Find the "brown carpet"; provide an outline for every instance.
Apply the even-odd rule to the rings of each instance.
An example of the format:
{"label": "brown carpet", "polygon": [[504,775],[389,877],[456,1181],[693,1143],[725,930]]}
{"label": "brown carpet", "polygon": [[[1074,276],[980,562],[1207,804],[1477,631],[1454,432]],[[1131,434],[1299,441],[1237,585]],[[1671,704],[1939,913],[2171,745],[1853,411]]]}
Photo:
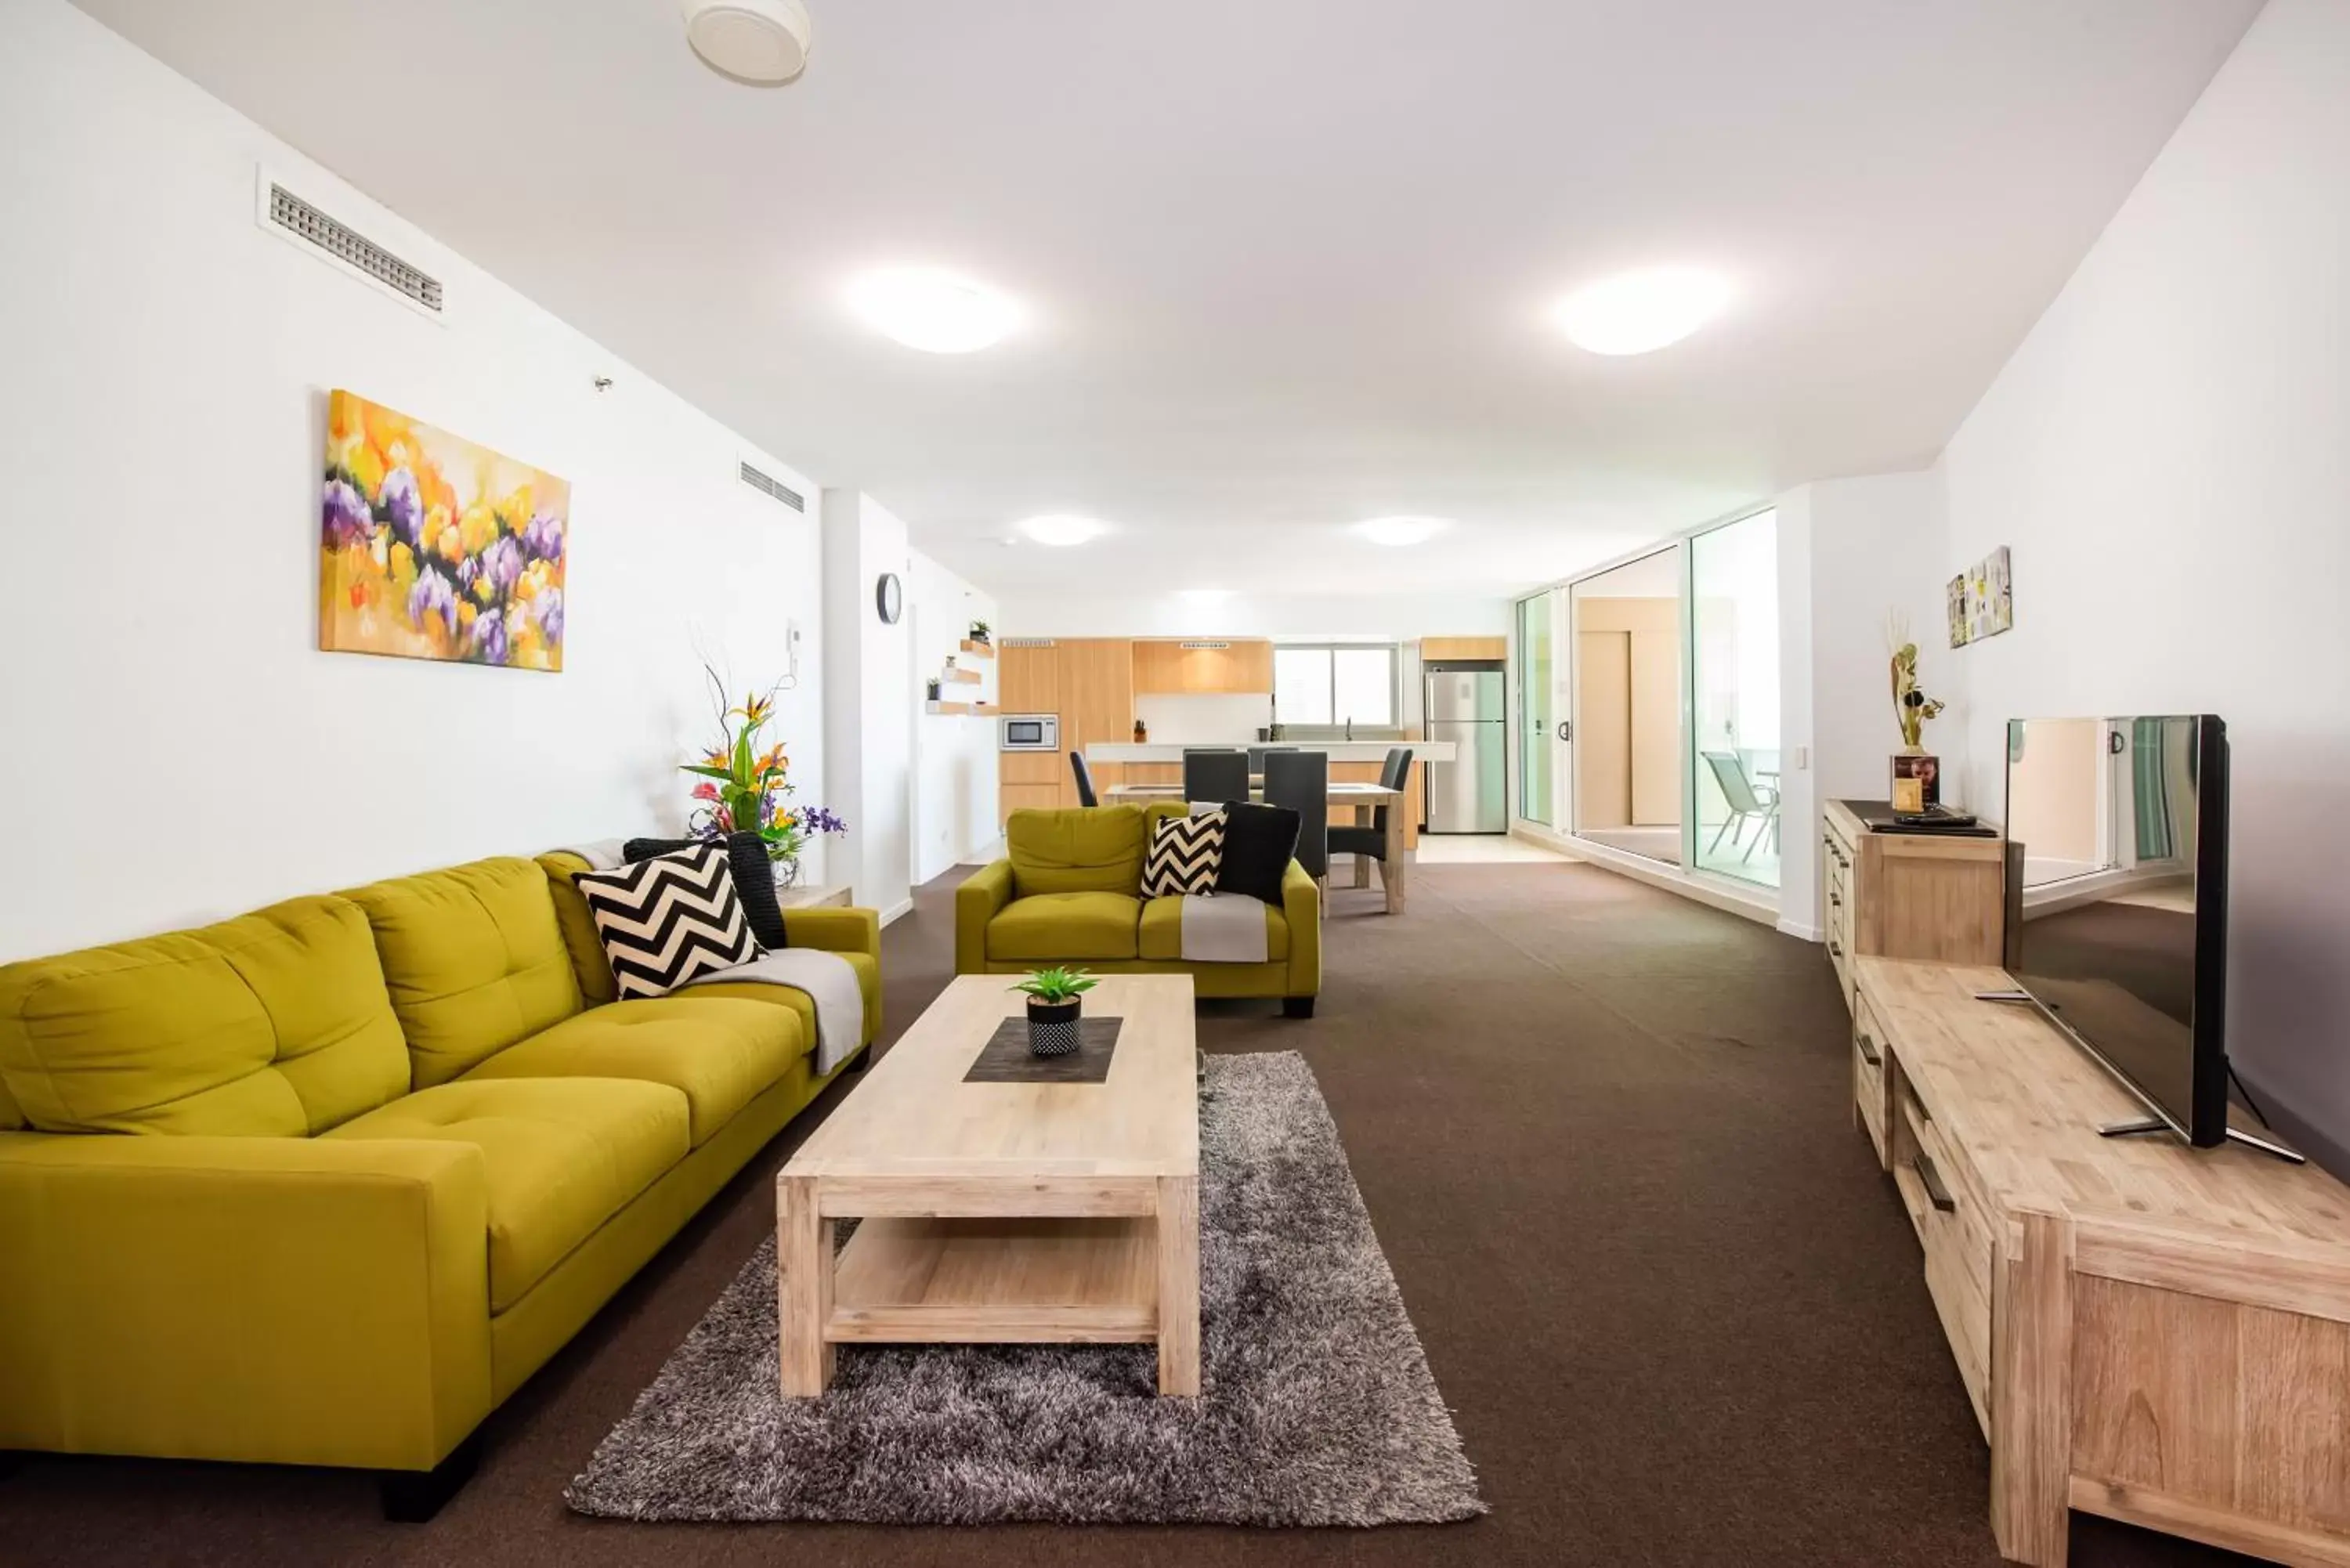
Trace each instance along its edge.
{"label": "brown carpet", "polygon": [[[385,1525],[369,1480],[346,1473],[118,1460],[42,1460],[0,1484],[0,1561],[23,1563],[698,1564],[985,1565],[1365,1564],[1851,1564],[1857,1568],[1991,1568],[1999,1562],[1985,1521],[1988,1456],[1940,1337],[1905,1217],[1849,1118],[1845,1017],[1822,950],[1588,867],[1501,865],[1419,867],[1409,913],[1386,918],[1375,892],[1336,893],[1319,1016],[1294,1023],[1261,1003],[1206,1006],[1200,1033],[1211,1051],[1303,1050],[1321,1082],[1362,1193],[1493,1513],[1469,1524],[1358,1532],[1122,1527],[1118,1529],[637,1525],[577,1518],[564,1508],[563,1489],[771,1229],[773,1171],[827,1104],[801,1117],[576,1341],[488,1423],[483,1472],[429,1526]],[[900,1030],[951,974],[952,877],[929,887],[884,938],[889,1012]],[[2082,1568],[2221,1563],[2244,1560],[2076,1516],[2072,1560]]]}

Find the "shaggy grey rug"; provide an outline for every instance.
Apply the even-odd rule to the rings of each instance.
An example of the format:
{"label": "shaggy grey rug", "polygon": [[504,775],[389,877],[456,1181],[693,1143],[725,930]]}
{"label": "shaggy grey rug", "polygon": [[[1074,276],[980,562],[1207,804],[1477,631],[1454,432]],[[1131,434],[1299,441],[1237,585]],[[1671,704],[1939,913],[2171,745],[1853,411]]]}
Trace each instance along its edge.
{"label": "shaggy grey rug", "polygon": [[775,1272],[772,1240],[753,1258],[566,1492],[579,1512],[640,1520],[853,1521],[914,1524],[1049,1521],[1361,1526],[1464,1520],[1487,1511],[1355,1184],[1327,1108],[1302,1056],[1280,1054],[1210,1058],[1201,1117],[1203,1397],[1158,1398],[1155,1350],[1141,1346],[840,1346],[833,1387],[821,1400],[786,1401],[778,1394]]}

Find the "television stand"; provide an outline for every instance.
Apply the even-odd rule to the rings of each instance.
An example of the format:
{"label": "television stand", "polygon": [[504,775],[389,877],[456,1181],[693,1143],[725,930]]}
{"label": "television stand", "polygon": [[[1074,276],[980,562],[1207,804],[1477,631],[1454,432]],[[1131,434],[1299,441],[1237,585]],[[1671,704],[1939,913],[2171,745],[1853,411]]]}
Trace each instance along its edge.
{"label": "television stand", "polygon": [[[2098,1127],[2099,1137],[2111,1138],[2158,1134],[2176,1135],[2176,1130],[2161,1119],[2149,1117],[2107,1123]],[[2228,1139],[2293,1164],[2306,1163],[2306,1157],[2283,1145],[2242,1129],[2230,1127],[2225,1132]]]}
{"label": "television stand", "polygon": [[2096,1136],[2098,1126],[2140,1116],[2144,1107],[2034,1008],[1981,1006],[1974,993],[2012,984],[1999,969],[1900,961],[1857,956],[1852,1060],[1853,1107],[1920,1241],[1922,1282],[1990,1449],[1990,1524],[2000,1552],[2012,1561],[2059,1568],[2067,1562],[2070,1514],[2075,1510],[2289,1563],[2350,1565],[2350,1189],[2316,1167],[2272,1159],[2249,1133],[2222,1147],[2191,1148],[2173,1139]]}

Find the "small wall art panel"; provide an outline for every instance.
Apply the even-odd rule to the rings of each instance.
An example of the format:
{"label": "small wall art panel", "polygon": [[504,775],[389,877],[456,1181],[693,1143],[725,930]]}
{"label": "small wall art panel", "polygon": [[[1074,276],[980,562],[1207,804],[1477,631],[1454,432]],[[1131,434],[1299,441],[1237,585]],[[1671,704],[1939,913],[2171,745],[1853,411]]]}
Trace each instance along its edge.
{"label": "small wall art panel", "polygon": [[1947,588],[1950,647],[1957,648],[2012,629],[2013,616],[2009,547],[2002,545],[1965,572],[1951,579]]}

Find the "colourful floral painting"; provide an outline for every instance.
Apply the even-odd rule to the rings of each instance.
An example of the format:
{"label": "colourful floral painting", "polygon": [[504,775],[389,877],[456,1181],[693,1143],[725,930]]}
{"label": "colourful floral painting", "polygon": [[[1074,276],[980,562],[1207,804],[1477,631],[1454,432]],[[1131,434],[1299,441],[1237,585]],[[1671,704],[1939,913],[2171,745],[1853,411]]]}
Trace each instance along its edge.
{"label": "colourful floral painting", "polygon": [[555,671],[562,670],[569,496],[567,482],[338,389],[331,393],[321,515],[320,649]]}

